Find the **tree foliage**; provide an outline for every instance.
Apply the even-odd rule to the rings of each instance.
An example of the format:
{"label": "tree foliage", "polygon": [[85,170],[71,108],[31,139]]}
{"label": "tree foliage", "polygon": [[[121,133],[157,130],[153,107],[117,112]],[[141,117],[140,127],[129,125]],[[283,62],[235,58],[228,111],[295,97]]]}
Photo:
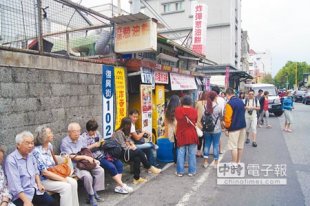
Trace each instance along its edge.
{"label": "tree foliage", "polygon": [[272,74],[267,74],[262,78],[261,82],[263,83],[274,84],[274,81],[271,75]]}
{"label": "tree foliage", "polygon": [[289,88],[293,88],[295,83],[296,73],[296,65],[297,67],[297,80],[298,84],[303,81],[303,74],[306,73],[310,73],[310,65],[309,65],[305,62],[296,62],[288,61],[283,68],[281,68],[274,78],[274,84],[280,88],[286,88],[286,84],[288,81],[288,86]]}

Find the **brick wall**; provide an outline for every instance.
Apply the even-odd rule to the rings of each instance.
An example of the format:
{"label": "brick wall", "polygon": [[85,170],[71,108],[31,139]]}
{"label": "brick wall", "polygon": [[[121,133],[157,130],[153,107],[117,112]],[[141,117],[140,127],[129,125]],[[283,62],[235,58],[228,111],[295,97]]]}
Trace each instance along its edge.
{"label": "brick wall", "polygon": [[101,94],[101,65],[56,58],[4,51],[0,51],[0,136],[0,144],[9,147],[15,146],[15,138],[16,134],[24,130],[34,131],[36,127],[43,124],[47,124],[53,130],[55,138],[54,145],[57,152],[61,139],[66,135],[68,123],[75,121],[79,122],[84,130],[85,124],[89,119],[94,118],[101,124],[102,103]]}

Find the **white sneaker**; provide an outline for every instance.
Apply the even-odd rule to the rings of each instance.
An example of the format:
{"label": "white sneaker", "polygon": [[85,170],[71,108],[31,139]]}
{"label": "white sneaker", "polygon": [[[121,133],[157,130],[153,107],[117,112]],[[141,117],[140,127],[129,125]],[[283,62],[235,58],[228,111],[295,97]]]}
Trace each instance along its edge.
{"label": "white sneaker", "polygon": [[122,187],[120,186],[116,186],[118,187],[115,187],[114,191],[117,193],[124,194],[128,194],[129,192]]}
{"label": "white sneaker", "polygon": [[124,189],[129,193],[133,192],[133,188],[128,186],[127,184],[123,184],[123,189]]}

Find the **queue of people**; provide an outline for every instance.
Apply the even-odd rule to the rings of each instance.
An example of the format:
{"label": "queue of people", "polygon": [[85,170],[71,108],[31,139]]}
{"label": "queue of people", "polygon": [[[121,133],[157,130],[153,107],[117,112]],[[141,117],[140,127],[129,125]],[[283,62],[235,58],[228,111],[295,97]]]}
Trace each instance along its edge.
{"label": "queue of people", "polygon": [[[30,131],[23,131],[15,136],[16,149],[4,159],[4,150],[0,148],[0,194],[1,205],[18,206],[44,205],[51,206],[57,205],[55,199],[46,192],[58,193],[60,197],[60,206],[79,206],[77,180],[81,180],[88,195],[86,201],[93,206],[97,206],[97,202],[105,201],[98,193],[105,189],[105,172],[107,171],[116,184],[114,191],[121,194],[127,194],[133,192],[133,188],[124,183],[122,179],[123,169],[123,163],[130,162],[133,166],[133,185],[147,182],[146,178],[141,176],[141,164],[150,173],[157,174],[161,173],[154,154],[159,147],[148,138],[152,135],[145,131],[136,130],[135,124],[139,116],[139,110],[131,110],[128,117],[123,118],[120,126],[114,133],[108,143],[98,131],[99,124],[93,119],[86,122],[86,130],[82,133],[80,125],[75,122],[69,123],[67,136],[62,139],[60,149],[60,156],[55,154],[52,142],[54,138],[52,129],[45,125],[39,126],[35,131],[35,137]],[[245,94],[240,92],[240,97],[236,96],[233,88],[228,88],[223,94],[218,87],[214,87],[213,91],[203,92],[195,106],[192,97],[188,95],[181,97],[174,95],[170,97],[165,114],[166,135],[169,140],[174,143],[173,153],[176,166],[176,176],[182,177],[186,174],[191,177],[197,174],[197,157],[204,157],[203,167],[207,169],[211,165],[209,159],[211,144],[213,148],[213,167],[217,168],[221,151],[221,135],[223,131],[228,138],[228,149],[231,153],[232,163],[241,163],[244,145],[252,142],[252,147],[257,147],[257,127],[262,127],[264,123],[268,129],[272,127],[269,123],[268,102],[268,91],[262,91],[256,96],[252,89]],[[291,132],[293,102],[290,93],[283,103],[283,107],[285,119],[284,132]],[[203,131],[203,135],[199,137],[197,128]],[[103,146],[109,144],[109,150]],[[1,166],[5,162],[5,169]]]}

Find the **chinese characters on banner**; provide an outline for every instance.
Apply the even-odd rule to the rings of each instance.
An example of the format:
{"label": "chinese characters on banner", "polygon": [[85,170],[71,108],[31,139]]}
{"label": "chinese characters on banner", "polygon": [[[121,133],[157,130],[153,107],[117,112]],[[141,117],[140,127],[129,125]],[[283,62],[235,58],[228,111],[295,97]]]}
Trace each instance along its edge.
{"label": "chinese characters on banner", "polygon": [[206,55],[206,51],[207,31],[207,10],[208,8],[206,4],[205,3],[201,3],[197,2],[199,3],[194,7],[194,16],[193,21],[194,19],[193,26],[193,32],[192,37],[193,35],[192,42],[192,50],[199,54]]}
{"label": "chinese characters on banner", "polygon": [[142,130],[152,133],[152,85],[141,84],[140,87],[141,109],[142,119]]}
{"label": "chinese characters on banner", "polygon": [[226,90],[229,86],[229,66],[226,67],[225,76],[225,88]]}
{"label": "chinese characters on banner", "polygon": [[124,68],[120,67],[116,67],[114,68],[115,82],[115,87],[116,107],[116,115],[115,128],[119,128],[122,118],[126,117],[127,115],[127,105],[126,86],[125,72]]}
{"label": "chinese characters on banner", "polygon": [[145,84],[153,84],[153,71],[150,69],[141,67],[141,82]]}
{"label": "chinese characters on banner", "polygon": [[174,90],[196,90],[197,88],[196,81],[195,83],[195,78],[191,76],[188,76],[174,73],[170,73],[171,89]]}
{"label": "chinese characters on banner", "polygon": [[150,19],[142,21],[134,22],[123,24],[116,24],[115,33],[115,52],[120,53],[126,53],[144,51],[157,51],[157,24]]}
{"label": "chinese characters on banner", "polygon": [[114,101],[113,103],[114,95],[114,75],[113,66],[109,66],[103,65],[102,72],[102,94],[103,102],[102,100],[103,108],[102,106],[103,122],[102,120],[103,126],[103,131],[102,133],[104,138],[109,138],[111,137],[113,132],[114,132]]}
{"label": "chinese characters on banner", "polygon": [[158,71],[154,71],[154,76],[156,85],[157,84],[168,84],[168,73],[166,72]]}
{"label": "chinese characters on banner", "polygon": [[159,138],[163,137],[165,133],[165,123],[164,125],[165,117],[165,86],[161,85],[156,85],[155,90],[155,101],[153,113],[154,115],[153,119],[155,126],[154,124],[154,128],[156,128],[157,136]]}

